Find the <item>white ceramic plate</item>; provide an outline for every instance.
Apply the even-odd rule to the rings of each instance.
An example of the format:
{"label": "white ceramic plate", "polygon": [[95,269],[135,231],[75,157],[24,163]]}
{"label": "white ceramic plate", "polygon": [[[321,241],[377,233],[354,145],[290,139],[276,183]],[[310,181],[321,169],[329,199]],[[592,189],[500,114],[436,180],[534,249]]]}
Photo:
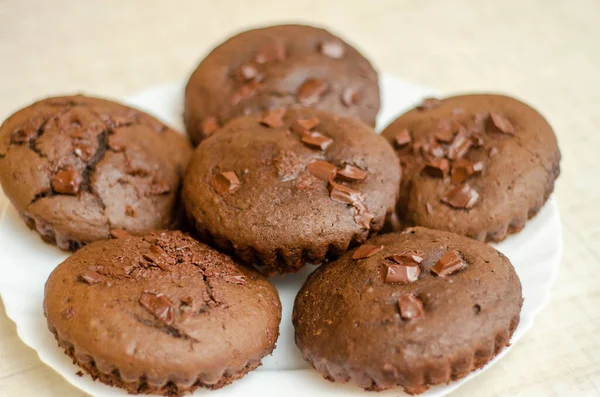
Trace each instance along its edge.
{"label": "white ceramic plate", "polygon": [[[19,336],[28,345],[36,350],[41,360],[60,374],[76,387],[94,396],[127,396],[126,392],[94,381],[88,376],[76,376],[78,369],[57,345],[52,334],[48,331],[42,307],[44,284],[50,273],[68,255],[55,247],[44,243],[36,233],[28,229],[13,207],[8,205],[3,210],[0,222],[0,292],[8,316],[16,323]],[[281,333],[274,354],[264,359],[262,367],[229,386],[214,392],[199,389],[194,395],[208,394],[212,396],[280,396],[283,391],[286,396],[366,396],[365,392],[352,385],[334,384],[323,379],[303,361],[293,341],[293,328],[291,322],[291,312],[295,295],[312,268],[307,268],[296,276],[277,277],[272,280],[279,291],[283,307]],[[545,306],[549,296],[549,290],[556,277],[562,249],[561,226],[557,204],[551,198],[537,216],[517,235],[511,236],[497,246],[513,263],[521,280],[525,299],[521,315],[521,321],[512,338],[512,347],[532,327],[535,315]],[[151,113],[177,129],[182,130],[183,83],[175,83],[152,88],[128,99],[128,103]],[[382,105],[378,125],[383,127],[404,110],[416,104],[424,97],[432,95],[432,91],[384,75],[382,79]],[[443,396],[459,387],[464,382],[490,368],[490,364],[458,382],[432,388],[422,396]],[[403,393],[399,389],[378,393],[376,397],[397,396]],[[499,360],[509,349],[505,349],[493,362]]]}

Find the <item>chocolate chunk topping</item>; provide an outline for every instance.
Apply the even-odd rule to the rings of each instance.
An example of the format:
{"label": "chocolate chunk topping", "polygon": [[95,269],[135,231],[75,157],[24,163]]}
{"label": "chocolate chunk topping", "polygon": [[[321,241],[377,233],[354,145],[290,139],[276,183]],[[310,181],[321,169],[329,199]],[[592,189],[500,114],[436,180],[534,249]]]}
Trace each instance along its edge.
{"label": "chocolate chunk topping", "polygon": [[337,170],[337,175],[344,179],[351,181],[358,181],[366,179],[368,175],[368,173],[355,166],[347,164],[341,169]]}
{"label": "chocolate chunk topping", "polygon": [[514,127],[508,119],[504,116],[500,114],[496,113],[491,113],[490,116],[493,123],[496,127],[499,130],[504,133],[509,134],[513,134],[515,133],[515,129]]}
{"label": "chocolate chunk topping", "polygon": [[474,173],[474,169],[473,164],[468,160],[464,159],[460,159],[456,161],[452,164],[451,180],[452,184],[459,184],[465,180]]}
{"label": "chocolate chunk topping", "polygon": [[357,104],[360,98],[360,93],[356,89],[349,87],[345,89],[344,90],[341,97],[342,101],[345,106],[349,107],[353,106]]}
{"label": "chocolate chunk topping", "polygon": [[445,277],[453,274],[465,268],[466,264],[461,257],[457,251],[452,250],[446,252],[436,263],[431,269],[433,273],[441,277]]}
{"label": "chocolate chunk topping", "polygon": [[76,195],[79,191],[79,189],[82,182],[82,175],[75,169],[71,167],[60,170],[55,174],[51,181],[52,189],[58,193]]}
{"label": "chocolate chunk topping", "polygon": [[362,202],[362,196],[361,192],[353,189],[341,184],[329,180],[329,186],[330,197],[332,200],[347,204],[353,205],[358,202]]}
{"label": "chocolate chunk topping", "polygon": [[469,150],[472,144],[471,140],[465,135],[460,133],[455,136],[453,141],[448,148],[448,158],[455,160],[462,158]]}
{"label": "chocolate chunk topping", "polygon": [[336,175],[337,170],[336,166],[326,161],[316,160],[308,164],[307,168],[310,173],[316,177],[325,181],[330,181],[334,179]]}
{"label": "chocolate chunk topping", "polygon": [[234,193],[240,186],[240,182],[235,172],[229,171],[215,174],[212,179],[212,185],[215,190],[221,195],[229,193]]}
{"label": "chocolate chunk topping", "polygon": [[202,130],[205,135],[211,135],[219,129],[219,124],[217,118],[213,116],[210,116],[205,118],[202,122],[201,127]]}
{"label": "chocolate chunk topping", "polygon": [[451,123],[447,120],[440,120],[438,123],[436,132],[435,132],[434,136],[438,141],[446,143],[452,142],[454,136],[454,132],[452,129]]}
{"label": "chocolate chunk topping", "polygon": [[369,230],[371,226],[371,222],[374,218],[374,215],[370,213],[366,207],[360,202],[356,202],[354,206],[357,212],[354,217],[355,222],[359,225],[365,230]]}
{"label": "chocolate chunk topping", "polygon": [[176,260],[165,253],[159,246],[155,245],[151,245],[148,251],[143,254],[144,259],[148,261],[161,268],[163,270],[168,271],[172,270],[168,267],[175,264]]}
{"label": "chocolate chunk topping", "polygon": [[75,314],[75,312],[72,306],[68,306],[61,312],[61,316],[64,320],[68,320],[72,318]]}
{"label": "chocolate chunk topping", "polygon": [[417,109],[422,110],[430,110],[437,107],[441,104],[441,100],[434,98],[425,98],[421,104],[417,106]]}
{"label": "chocolate chunk topping", "polygon": [[312,117],[308,119],[299,119],[295,120],[291,127],[292,130],[297,133],[302,135],[303,134],[311,130],[317,126],[319,125],[320,121],[317,117]]}
{"label": "chocolate chunk topping", "polygon": [[330,138],[318,132],[305,131],[302,136],[301,141],[305,144],[312,147],[317,148],[324,150],[333,143],[333,139]]}
{"label": "chocolate chunk topping", "polygon": [[125,208],[125,213],[127,216],[134,217],[135,215],[135,210],[132,206],[128,205],[126,205]]}
{"label": "chocolate chunk topping", "polygon": [[84,269],[79,276],[80,279],[86,283],[90,285],[92,285],[101,282],[103,278],[99,273],[92,269]]}
{"label": "chocolate chunk topping", "polygon": [[244,82],[252,80],[260,80],[261,77],[258,70],[255,66],[250,63],[246,63],[248,64],[243,64],[236,69],[235,74],[236,77],[239,81]]}
{"label": "chocolate chunk topping", "polygon": [[387,270],[384,281],[386,283],[397,283],[406,284],[417,280],[421,272],[420,268],[418,263],[411,263],[408,262],[400,264],[393,264],[391,263],[387,264]]}
{"label": "chocolate chunk topping", "polygon": [[231,100],[231,104],[234,106],[242,101],[253,97],[262,89],[262,85],[256,80],[253,80],[243,85],[232,95]]}
{"label": "chocolate chunk topping", "polygon": [[377,245],[379,246],[368,244],[364,244],[362,245],[356,249],[352,256],[353,261],[354,260],[363,259],[371,256],[383,250],[384,246],[382,245]]}
{"label": "chocolate chunk topping", "polygon": [[296,95],[297,99],[302,106],[310,106],[315,104],[319,102],[322,95],[326,92],[329,87],[329,83],[322,79],[314,78],[310,78],[305,80],[302,85],[298,89]]}
{"label": "chocolate chunk topping", "polygon": [[258,51],[254,58],[255,62],[259,64],[263,64],[269,62],[275,62],[284,60],[286,57],[285,48],[281,42],[274,42]]}
{"label": "chocolate chunk topping", "polygon": [[271,128],[280,128],[283,124],[283,117],[286,112],[286,108],[278,108],[276,109],[269,109],[264,112],[261,117],[260,123]]}
{"label": "chocolate chunk topping", "polygon": [[395,136],[394,141],[395,139],[395,144],[399,147],[401,147],[411,142],[412,140],[409,130],[405,128],[400,133]]}
{"label": "chocolate chunk topping", "polygon": [[343,57],[345,52],[345,48],[344,48],[343,44],[337,41],[328,40],[321,42],[320,46],[320,50],[321,54],[334,59],[339,59]]}
{"label": "chocolate chunk topping", "polygon": [[426,170],[431,176],[436,177],[442,178],[447,175],[450,167],[447,159],[443,158],[433,158],[426,163]]}
{"label": "chocolate chunk topping", "polygon": [[421,252],[415,251],[406,251],[399,254],[394,254],[386,257],[385,259],[389,261],[395,262],[397,264],[406,264],[404,263],[413,264],[419,264],[423,261],[423,257]]}
{"label": "chocolate chunk topping", "polygon": [[[89,161],[93,156],[95,153],[95,149],[93,146],[86,142],[81,142],[81,141],[73,144],[74,151],[75,155],[85,161]],[[110,148],[110,143],[109,146]]]}
{"label": "chocolate chunk topping", "polygon": [[132,235],[125,230],[123,229],[112,229],[110,232],[110,233],[113,238],[120,239],[126,239],[130,237]]}
{"label": "chocolate chunk topping", "polygon": [[157,294],[149,292],[143,292],[139,300],[140,305],[159,320],[168,325],[172,325],[174,322],[174,313],[172,303],[168,297],[162,294]]}
{"label": "chocolate chunk topping", "polygon": [[467,183],[464,183],[453,188],[442,197],[441,201],[455,208],[460,209],[469,209],[473,207],[477,202],[479,198],[479,194]]}
{"label": "chocolate chunk topping", "polygon": [[423,317],[424,313],[423,303],[412,293],[398,297],[398,305],[400,312],[401,318],[407,320],[415,319]]}

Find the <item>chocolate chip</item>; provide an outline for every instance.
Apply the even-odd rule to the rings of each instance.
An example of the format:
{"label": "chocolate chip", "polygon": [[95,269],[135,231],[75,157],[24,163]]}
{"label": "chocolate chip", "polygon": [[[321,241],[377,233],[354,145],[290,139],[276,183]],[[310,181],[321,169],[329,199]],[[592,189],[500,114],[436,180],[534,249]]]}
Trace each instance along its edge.
{"label": "chocolate chip", "polygon": [[398,147],[401,147],[411,142],[412,140],[410,133],[408,129],[404,128],[401,132],[394,137],[395,143]]}
{"label": "chocolate chip", "polygon": [[455,208],[460,209],[469,209],[473,207],[477,202],[479,198],[479,194],[467,183],[464,183],[453,188],[442,197],[441,201]]}
{"label": "chocolate chip", "polygon": [[330,138],[318,132],[305,131],[302,136],[301,141],[305,144],[312,147],[317,148],[324,150],[333,143],[333,139]]}
{"label": "chocolate chip", "polygon": [[301,135],[308,131],[312,130],[314,128],[319,125],[320,121],[317,117],[312,117],[308,119],[296,119],[292,125],[291,128],[293,131]]}
{"label": "chocolate chip", "polygon": [[354,216],[355,221],[362,229],[369,230],[371,226],[371,222],[374,218],[374,215],[370,213],[366,207],[362,202],[355,202],[354,206],[357,212]]}
{"label": "chocolate chip", "polygon": [[484,164],[483,161],[476,161],[478,162],[474,162],[472,165],[474,173],[478,173],[482,172],[484,168]]}
{"label": "chocolate chip", "polygon": [[88,161],[92,158],[95,153],[95,149],[93,146],[86,142],[77,142],[73,144],[73,146],[75,155],[80,158],[84,161]]}
{"label": "chocolate chip", "polygon": [[423,260],[423,253],[416,251],[406,251],[399,254],[394,254],[386,257],[385,259],[393,262],[397,264],[406,264],[404,263],[413,264],[420,264]]}
{"label": "chocolate chip", "polygon": [[439,99],[433,98],[425,98],[421,104],[417,106],[417,109],[422,110],[430,110],[437,107],[441,105],[441,101]]}
{"label": "chocolate chip", "polygon": [[254,97],[262,89],[262,85],[256,80],[253,80],[243,85],[232,95],[231,100],[231,104],[234,106],[244,100]]}
{"label": "chocolate chip", "polygon": [[276,109],[269,109],[264,112],[261,117],[260,123],[271,128],[280,128],[283,124],[283,117],[286,112],[286,108],[278,108]]}
{"label": "chocolate chip", "polygon": [[471,137],[471,139],[473,146],[478,147],[480,147],[484,145],[484,139],[481,133],[474,133]]}
{"label": "chocolate chip", "polygon": [[235,76],[239,81],[244,82],[252,80],[260,80],[261,77],[257,68],[251,63],[246,63],[248,64],[243,64],[238,67],[235,72]]}
{"label": "chocolate chip", "polygon": [[420,318],[424,316],[424,310],[422,302],[412,293],[411,293],[398,297],[398,305],[400,312],[401,318],[407,320],[415,319]]}
{"label": "chocolate chip", "polygon": [[351,181],[360,181],[366,179],[368,175],[368,173],[357,167],[349,164],[347,164],[341,169],[337,169],[337,175],[346,180]]}
{"label": "chocolate chip", "polygon": [[459,184],[465,180],[474,173],[474,169],[473,165],[469,160],[463,159],[459,159],[452,164],[451,181],[452,184]]}
{"label": "chocolate chip", "polygon": [[320,160],[316,160],[308,164],[307,168],[310,173],[321,180],[328,181],[332,180],[336,177],[337,167],[331,163],[324,161]]}
{"label": "chocolate chip", "polygon": [[321,54],[334,59],[339,59],[343,57],[345,53],[345,49],[342,43],[338,41],[328,40],[320,43],[320,50]]}
{"label": "chocolate chip", "polygon": [[275,42],[271,44],[266,46],[265,46],[257,52],[254,58],[255,62],[259,64],[263,64],[269,62],[275,62],[284,60],[286,57],[285,48],[281,42]]}
{"label": "chocolate chip", "polygon": [[120,229],[112,229],[110,232],[110,234],[113,238],[118,239],[127,239],[131,237],[131,234],[126,231],[127,230],[122,229],[118,228]]}
{"label": "chocolate chip", "polygon": [[440,277],[445,277],[456,273],[466,267],[466,264],[463,260],[458,252],[454,250],[450,250],[445,253],[436,263],[431,269],[431,271]]}
{"label": "chocolate chip", "polygon": [[352,256],[353,261],[354,260],[363,259],[371,256],[383,250],[384,246],[383,245],[379,245],[363,244],[355,250]]}
{"label": "chocolate chip", "polygon": [[433,158],[426,163],[425,169],[429,175],[435,177],[442,178],[448,174],[450,167],[448,160],[444,158]]}
{"label": "chocolate chip", "polygon": [[303,82],[301,86],[297,89],[296,97],[300,104],[307,107],[315,104],[319,102],[322,95],[326,92],[329,87],[329,83],[323,79],[313,78],[309,78]]}
{"label": "chocolate chip", "polygon": [[224,195],[228,193],[234,193],[240,186],[240,182],[235,172],[229,171],[215,174],[212,179],[212,186],[220,195]]}
{"label": "chocolate chip", "polygon": [[220,127],[217,118],[213,116],[208,116],[202,121],[201,125],[201,129],[204,134],[208,136],[214,134]]}
{"label": "chocolate chip", "polygon": [[233,283],[239,285],[246,285],[246,278],[242,275],[234,275],[236,276],[231,275],[227,275],[223,277],[225,281],[229,283]]}
{"label": "chocolate chip", "polygon": [[157,266],[163,270],[167,271],[171,270],[169,266],[174,265],[176,260],[165,253],[162,248],[156,245],[150,245],[149,250],[142,254],[143,258]]}
{"label": "chocolate chip", "polygon": [[398,264],[387,264],[387,268],[385,277],[384,282],[389,284],[390,283],[395,283],[406,284],[417,280],[421,272],[419,265],[416,263],[410,263],[406,263]]}
{"label": "chocolate chip", "polygon": [[172,303],[168,297],[162,294],[157,294],[150,292],[143,292],[139,300],[140,305],[158,319],[167,325],[172,325],[174,322],[174,313]]}
{"label": "chocolate chip", "polygon": [[472,144],[471,140],[465,135],[460,133],[455,136],[453,141],[448,148],[448,158],[455,160],[459,159],[466,155],[470,148]]}
{"label": "chocolate chip", "polygon": [[342,203],[354,205],[357,202],[362,202],[362,196],[361,192],[338,183],[330,181],[328,186],[330,194],[331,199]]}
{"label": "chocolate chip", "polygon": [[349,87],[342,92],[341,98],[343,103],[346,107],[350,107],[356,105],[359,101],[360,97],[360,93],[356,89]]}
{"label": "chocolate chip", "polygon": [[497,129],[504,133],[509,134],[513,134],[515,133],[515,129],[514,127],[508,119],[504,116],[500,114],[496,113],[490,113],[490,116],[493,123],[496,127]]}
{"label": "chocolate chip", "polygon": [[80,173],[75,168],[69,167],[61,170],[54,175],[51,181],[52,189],[58,193],[76,195],[79,191],[79,189],[82,182],[82,177]]}
{"label": "chocolate chip", "polygon": [[452,142],[453,138],[454,138],[454,134],[451,123],[447,120],[443,119],[438,122],[436,131],[434,136],[438,141],[446,143]]}
{"label": "chocolate chip", "polygon": [[89,285],[92,285],[101,282],[103,278],[103,276],[91,269],[84,269],[79,276],[79,280],[80,279]]}
{"label": "chocolate chip", "polygon": [[68,320],[72,318],[75,315],[75,311],[73,307],[69,306],[68,306],[61,312],[61,316],[64,320]]}

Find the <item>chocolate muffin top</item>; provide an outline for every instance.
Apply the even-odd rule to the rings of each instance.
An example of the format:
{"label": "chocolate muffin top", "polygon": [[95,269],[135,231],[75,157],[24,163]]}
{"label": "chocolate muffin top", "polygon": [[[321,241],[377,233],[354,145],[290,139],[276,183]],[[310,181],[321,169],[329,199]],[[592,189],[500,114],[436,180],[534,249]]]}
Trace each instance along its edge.
{"label": "chocolate muffin top", "polygon": [[327,379],[344,382],[351,381],[366,389],[382,390],[401,385],[410,394],[423,392],[430,386],[463,377],[486,363],[506,345],[518,323],[522,304],[521,285],[512,265],[506,257],[488,245],[456,234],[417,227],[402,232],[378,236],[357,249],[318,269],[310,276],[296,297],[293,315],[296,342],[305,358]]}
{"label": "chocolate muffin top", "polygon": [[122,239],[98,241],[86,246],[61,263],[50,275],[45,288],[44,309],[50,329],[74,361],[94,377],[106,383],[127,389],[131,393],[155,393],[169,395],[181,395],[198,387],[220,388],[259,365],[261,358],[271,353],[276,343],[281,315],[281,307],[276,289],[261,275],[235,263],[228,257],[177,231],[150,234],[144,237],[126,237]]}
{"label": "chocolate muffin top", "polygon": [[351,46],[325,30],[309,26],[295,25],[281,25],[246,31],[229,39],[214,49],[200,64],[191,77],[186,88],[184,119],[188,133],[196,145],[232,118],[253,112],[260,112],[270,108],[287,107],[296,105],[327,110],[342,116],[359,118],[373,127],[380,104],[377,74],[367,60]]}
{"label": "chocolate muffin top", "polygon": [[451,97],[442,100],[430,99],[401,116],[385,129],[382,135],[395,146],[404,171],[397,210],[401,221],[409,225],[413,224],[459,233],[479,240],[500,241],[509,234],[521,230],[527,220],[537,213],[553,190],[555,180],[559,174],[560,151],[552,128],[536,110],[515,99],[499,95],[477,94]]}
{"label": "chocolate muffin top", "polygon": [[61,248],[73,250],[88,242],[109,238],[112,229],[122,229],[137,234],[168,227],[173,225],[181,176],[191,154],[191,148],[187,139],[145,113],[114,102],[81,96],[68,96],[46,99],[35,103],[15,113],[0,126],[0,181],[6,194],[23,218],[48,241],[57,243]]}
{"label": "chocolate muffin top", "polygon": [[393,211],[400,180],[398,161],[390,145],[360,120],[343,118],[326,112],[303,108],[276,109],[235,119],[197,148],[184,179],[183,198],[187,212],[202,238],[211,241],[224,250],[234,252],[247,262],[258,266],[266,273],[296,271],[305,261],[317,263],[345,252],[351,244],[360,243],[383,226],[386,215]]}

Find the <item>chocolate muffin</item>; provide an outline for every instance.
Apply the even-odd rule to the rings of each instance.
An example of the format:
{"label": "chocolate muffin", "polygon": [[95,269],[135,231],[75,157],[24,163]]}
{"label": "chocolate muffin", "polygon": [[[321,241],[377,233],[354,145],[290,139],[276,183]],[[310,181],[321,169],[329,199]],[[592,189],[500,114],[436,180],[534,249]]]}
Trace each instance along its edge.
{"label": "chocolate muffin", "polygon": [[368,126],[357,119],[346,119],[330,113],[304,108],[275,109],[234,119],[217,133],[203,141],[194,154],[184,179],[183,198],[186,211],[201,238],[257,267],[265,274],[296,271],[306,262],[319,263],[339,255],[381,229],[387,215],[393,212],[400,181],[400,171],[398,161],[391,146]]}
{"label": "chocolate muffin", "polygon": [[335,261],[319,268],[308,279],[296,297],[293,315],[296,343],[304,356],[328,381],[351,382],[366,390],[383,390],[399,386],[410,394],[423,393],[430,386],[458,379],[483,366],[507,345],[518,323],[522,302],[521,285],[512,265],[506,257],[487,244],[451,233],[416,227],[403,232],[381,235]]}
{"label": "chocolate muffin", "polygon": [[184,119],[188,133],[196,145],[232,118],[273,108],[296,106],[312,107],[333,112],[346,117],[358,118],[373,127],[380,104],[377,73],[366,59],[350,45],[325,30],[309,26],[295,25],[281,25],[246,31],[231,38],[214,49],[200,64],[191,77],[186,87]]}
{"label": "chocolate muffin", "polygon": [[191,146],[186,138],[144,113],[114,102],[81,96],[68,96],[46,99],[35,103],[15,113],[0,126],[0,181],[4,191],[21,216],[31,228],[37,230],[45,241],[53,243],[66,250],[74,250],[91,241],[109,238],[113,230],[124,229],[136,235],[172,226],[175,220],[182,174],[191,154]]}
{"label": "chocolate muffin", "polygon": [[125,389],[132,394],[145,393],[179,396],[201,387],[218,389],[243,376],[260,365],[261,359],[272,352],[276,343],[281,315],[281,305],[275,288],[263,277],[252,270],[238,265],[228,257],[178,231],[153,233],[143,237],[132,237],[94,242],[79,250],[58,266],[49,277],[45,288],[44,309],[50,329],[68,356],[96,380]]}
{"label": "chocolate muffin", "polygon": [[552,128],[538,112],[516,99],[499,95],[478,94],[457,96],[441,100],[429,99],[400,117],[384,130],[383,135],[395,146],[404,171],[397,210],[400,221],[396,226],[417,225],[458,233],[482,241],[502,241],[508,234],[520,231],[528,219],[536,215],[554,189],[554,183],[559,174],[560,151]]}

